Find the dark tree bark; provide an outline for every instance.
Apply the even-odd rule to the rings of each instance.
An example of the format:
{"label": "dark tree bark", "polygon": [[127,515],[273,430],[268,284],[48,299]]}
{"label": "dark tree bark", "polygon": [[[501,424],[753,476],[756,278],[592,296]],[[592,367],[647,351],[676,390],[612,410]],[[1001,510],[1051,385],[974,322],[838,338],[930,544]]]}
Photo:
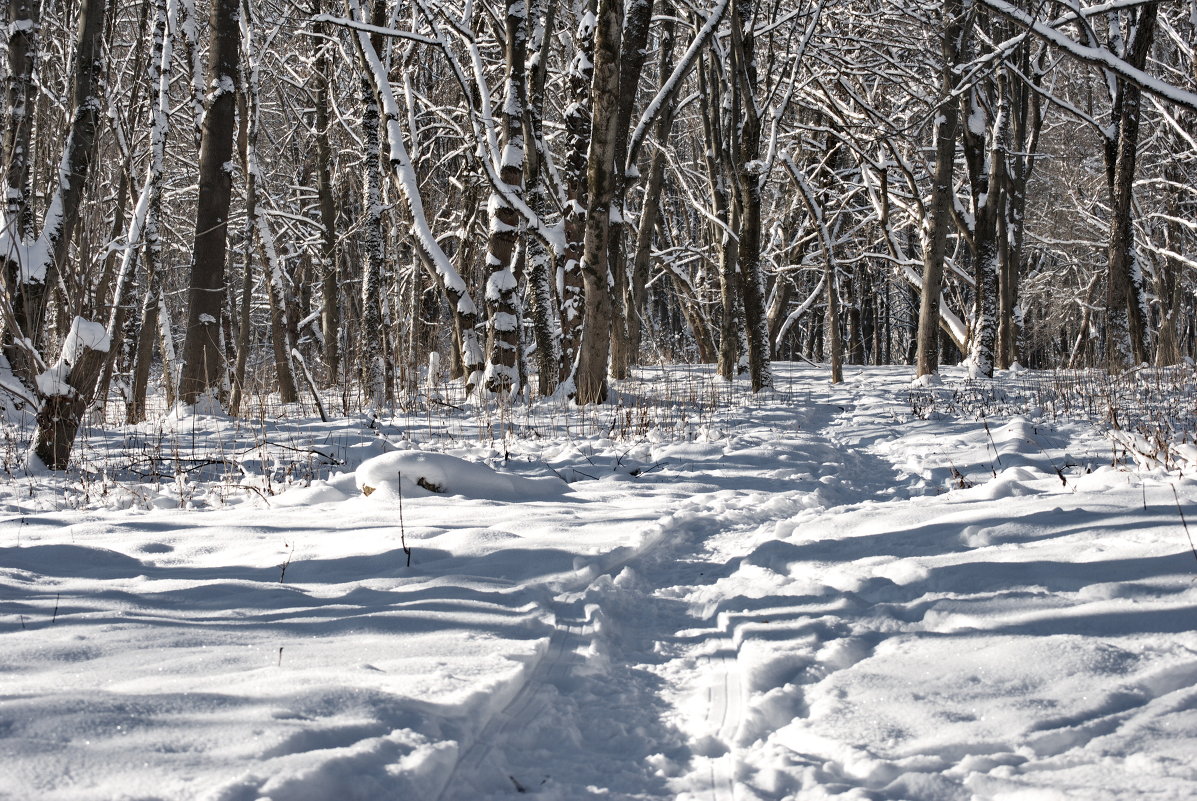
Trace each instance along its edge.
{"label": "dark tree bark", "polygon": [[30,201],[30,169],[33,123],[33,110],[36,91],[33,81],[36,62],[39,25],[39,4],[31,0],[11,0],[7,5],[7,74],[5,79],[4,160],[3,213],[0,223],[0,281],[4,281],[5,299],[13,305],[15,331],[3,331],[3,351],[16,376],[32,386],[35,358],[21,344],[24,336],[33,333],[29,326],[34,318],[34,308],[40,299],[40,287],[26,288],[27,279],[24,248],[34,237],[33,213]]}
{"label": "dark tree bark", "polygon": [[963,0],[944,0],[942,7],[941,78],[939,105],[935,135],[936,155],[931,196],[926,210],[928,215],[923,256],[923,268],[917,339],[916,376],[938,373],[938,330],[940,319],[940,303],[947,233],[950,226],[956,139],[958,120],[958,105],[952,94],[956,83],[955,69],[959,61],[963,21]]}
{"label": "dark tree bark", "polygon": [[[549,213],[550,190],[545,181],[544,168],[547,152],[543,131],[543,119],[549,55],[553,40],[552,33],[557,5],[549,0],[533,0],[530,7],[530,44],[526,70],[528,77],[528,100],[524,117],[524,134],[527,145],[525,172],[528,206],[543,220]],[[561,320],[553,289],[556,265],[554,255],[539,236],[526,237],[527,261],[532,330],[535,343],[539,394],[543,397],[552,394],[558,386],[562,373]]]}
{"label": "dark tree bark", "polygon": [[[656,123],[654,132],[657,145],[653,150],[645,186],[643,203],[637,231],[631,270],[631,285],[625,310],[629,358],[632,363],[639,361],[643,329],[643,314],[647,303],[652,241],[660,214],[660,207],[667,161],[665,150],[674,119],[672,103],[661,114]],[[662,19],[658,42],[658,72],[665,76],[673,59],[674,37],[676,22],[672,3],[666,0],[661,3]],[[700,351],[702,350],[700,337],[696,336]]]}
{"label": "dark tree bark", "polygon": [[210,20],[211,32],[209,80],[211,97],[202,127],[199,167],[199,190],[189,286],[187,323],[179,390],[180,402],[193,405],[203,394],[222,395],[225,378],[225,360],[219,323],[223,310],[226,290],[225,279],[228,222],[232,185],[230,166],[232,160],[240,43],[238,0],[213,0]]}
{"label": "dark tree bark", "polygon": [[718,239],[718,272],[721,314],[719,318],[717,372],[724,380],[733,380],[738,366],[742,326],[739,286],[735,276],[738,258],[738,239],[733,235],[736,225],[728,174],[733,161],[722,117],[723,94],[721,76],[712,56],[699,72],[700,94],[703,100],[703,114],[704,158],[712,204],[713,217],[717,220],[715,235]]}
{"label": "dark tree bark", "polygon": [[[130,393],[126,410],[127,423],[135,424],[144,421],[152,358],[159,325],[159,309],[162,287],[162,256],[163,244],[161,230],[162,202],[162,174],[165,167],[166,142],[169,129],[169,94],[173,48],[169,30],[170,13],[168,0],[154,0],[153,47],[149,65],[151,101],[151,140],[149,173],[147,177],[145,218],[142,236],[144,243],[144,292],[137,321]],[[164,369],[169,400],[174,401],[169,372],[173,368],[164,357]],[[136,248],[136,241],[127,243],[127,247]]]}
{"label": "dark tree bark", "polygon": [[[360,381],[368,403],[374,409],[380,408],[385,398],[385,365],[383,360],[382,277],[384,266],[384,247],[381,152],[381,114],[373,77],[367,65],[363,65],[361,81],[363,162],[364,178],[364,214],[363,227],[364,235],[361,286],[361,334],[358,338],[358,364]],[[384,0],[375,0],[372,6],[371,22],[376,25],[385,25],[386,18]],[[381,53],[381,36],[371,36],[375,53]]]}
{"label": "dark tree bark", "polygon": [[[39,4],[33,0],[11,0],[7,5],[7,74],[5,80],[4,130],[3,135],[4,181],[0,188],[3,193],[3,217],[0,221],[0,281],[4,282],[7,300],[12,303],[18,330],[25,335],[33,315],[33,303],[38,299],[23,291],[26,277],[21,268],[26,257],[23,248],[34,236],[33,211],[29,202],[33,117],[32,111],[36,94],[33,81],[37,54],[37,39],[39,27]],[[34,372],[32,356],[19,346],[15,332],[5,331],[3,351],[16,375],[29,383]]]}
{"label": "dark tree bark", "polygon": [[[317,189],[319,203],[320,235],[318,263],[321,297],[321,334],[326,372],[325,379],[327,386],[335,385],[340,371],[340,339],[339,276],[336,244],[337,234],[337,216],[332,177],[332,150],[330,140],[330,97],[329,74],[331,67],[329,56],[330,43],[320,41],[313,70],[313,78],[316,83],[315,100],[315,120]],[[312,0],[311,11],[313,16],[320,14],[321,0]],[[317,33],[326,33],[327,25],[317,24]]]}
{"label": "dark tree bark", "polygon": [[733,87],[733,120],[738,121],[738,151],[735,155],[734,170],[739,210],[737,263],[745,318],[745,334],[751,390],[757,392],[772,385],[769,346],[768,323],[765,311],[764,282],[760,265],[763,167],[760,157],[762,114],[755,95],[757,82],[754,24],[755,9],[754,0],[733,0],[731,19],[731,50],[734,74]]}
{"label": "dark tree bark", "polygon": [[[1026,227],[1025,223],[1030,181],[1033,175],[1040,134],[1044,120],[1039,92],[1025,80],[1016,80],[1006,66],[999,88],[1009,96],[1010,130],[1004,175],[1006,201],[1003,215],[999,216],[998,279],[999,283],[997,363],[1000,368],[1007,369],[1020,360],[1021,323],[1018,312],[1020,278],[1024,270]],[[1041,49],[1034,66],[1025,45],[1020,51],[1019,71],[1037,85],[1041,80],[1045,69],[1046,49]]]}
{"label": "dark tree bark", "polygon": [[1004,212],[1005,196],[1003,132],[1008,123],[1008,108],[1003,91],[996,92],[998,100],[997,112],[991,120],[987,102],[981,97],[982,87],[975,86],[961,99],[964,115],[970,122],[961,127],[964,157],[969,183],[971,206],[971,220],[965,232],[972,256],[975,297],[975,311],[972,330],[971,355],[973,374],[983,377],[992,377],[996,360],[998,293],[999,217]]}
{"label": "dark tree bark", "polygon": [[[1143,278],[1135,250],[1133,218],[1133,186],[1136,168],[1141,112],[1142,91],[1137,84],[1122,82],[1118,90],[1117,115],[1117,136],[1113,146],[1112,172],[1110,186],[1111,210],[1107,272],[1105,357],[1108,371],[1115,372],[1146,362],[1148,353]],[[1139,69],[1143,68],[1154,37],[1158,5],[1149,3],[1139,10],[1133,38],[1127,53],[1127,62]]]}
{"label": "dark tree bark", "polygon": [[626,198],[631,179],[627,163],[629,128],[641,75],[648,53],[649,26],[653,12],[654,0],[630,0],[625,18],[621,47],[618,117],[615,126],[615,186],[612,202],[613,213],[609,236],[608,258],[613,281],[612,293],[614,309],[611,331],[611,376],[618,380],[626,378],[633,354],[628,322],[628,310],[632,305],[630,294],[629,267],[625,250]]}
{"label": "dark tree bark", "polygon": [[[298,395],[291,358],[295,335],[288,319],[288,311],[294,307],[287,296],[284,267],[279,255],[275,238],[268,221],[261,211],[260,190],[264,182],[257,154],[260,128],[258,55],[253,48],[253,24],[248,0],[244,0],[242,10],[246,24],[242,26],[245,36],[242,81],[243,109],[245,136],[242,142],[241,158],[246,178],[246,205],[247,243],[256,241],[262,264],[271,322],[271,340],[280,402],[286,404],[298,402]],[[249,320],[245,315],[239,327],[241,337],[247,339]],[[250,284],[250,259],[247,252],[245,284]],[[238,363],[247,349],[247,340],[238,349]]]}
{"label": "dark tree bark", "polygon": [[[93,154],[97,126],[101,111],[99,83],[104,71],[103,34],[108,0],[85,0],[80,8],[72,83],[72,115],[61,165],[58,195],[51,207],[41,238],[49,246],[50,260],[46,265],[48,282],[55,271],[49,268],[65,260],[76,223]],[[33,447],[33,455],[51,470],[66,470],[75,438],[87,406],[91,402],[108,356],[110,341],[102,325],[75,318],[71,336],[67,337],[59,362],[35,381],[42,400]],[[25,321],[30,325],[42,318],[41,310],[34,308],[36,317]]]}

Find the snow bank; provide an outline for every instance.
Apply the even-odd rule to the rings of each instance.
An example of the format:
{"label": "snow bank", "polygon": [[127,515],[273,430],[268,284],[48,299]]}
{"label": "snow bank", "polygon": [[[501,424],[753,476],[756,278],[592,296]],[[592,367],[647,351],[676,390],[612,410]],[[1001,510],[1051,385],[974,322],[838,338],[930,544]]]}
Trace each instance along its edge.
{"label": "snow bank", "polygon": [[567,489],[566,483],[558,478],[529,478],[497,471],[486,465],[446,454],[415,451],[398,451],[369,459],[358,468],[355,475],[356,485],[364,495],[379,499],[394,500],[401,492],[404,497],[420,497],[434,494],[455,495],[511,502],[549,498],[562,495]]}

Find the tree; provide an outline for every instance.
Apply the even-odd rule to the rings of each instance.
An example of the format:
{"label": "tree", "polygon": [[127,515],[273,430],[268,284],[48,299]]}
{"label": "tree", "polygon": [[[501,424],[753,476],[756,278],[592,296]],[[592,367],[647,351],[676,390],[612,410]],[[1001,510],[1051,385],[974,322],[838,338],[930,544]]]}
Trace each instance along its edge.
{"label": "tree", "polygon": [[[521,313],[517,292],[518,286],[513,268],[520,223],[520,216],[506,194],[492,192],[489,204],[490,222],[487,255],[488,278],[485,295],[488,309],[488,357],[484,385],[487,391],[503,396],[520,390],[520,373],[518,369]],[[505,85],[502,112],[499,175],[513,196],[522,196],[525,159],[524,115],[527,105],[526,60],[528,19],[526,0],[505,0]]]}
{"label": "tree", "polygon": [[241,33],[239,0],[213,0],[210,17],[210,61],[208,73],[209,98],[203,120],[198,171],[199,184],[189,281],[187,319],[178,397],[183,404],[194,404],[205,394],[217,399],[223,398],[226,380],[224,346],[220,322],[224,308],[227,235],[232,189],[232,162]]}
{"label": "tree", "polygon": [[[1142,109],[1142,90],[1136,84],[1121,80],[1116,91],[1114,107],[1117,134],[1107,150],[1107,166],[1111,204],[1106,303],[1106,359],[1108,368],[1112,373],[1147,361],[1147,315],[1145,307],[1143,274],[1135,249],[1132,205]],[[1157,12],[1157,4],[1146,4],[1134,14],[1126,55],[1127,64],[1142,71],[1153,41]]]}
{"label": "tree", "polygon": [[939,365],[937,336],[940,318],[940,299],[950,215],[954,194],[953,179],[955,163],[956,136],[959,114],[954,93],[957,82],[956,69],[960,63],[965,25],[963,0],[943,0],[941,11],[941,63],[938,107],[935,126],[935,157],[932,192],[927,209],[926,230],[924,234],[922,286],[918,330],[916,375],[920,377],[936,373]]}
{"label": "tree", "polygon": [[610,223],[615,184],[616,129],[618,120],[621,38],[623,19],[623,0],[599,0],[595,25],[594,74],[592,86],[592,122],[587,158],[587,192],[586,221],[580,270],[584,281],[585,310],[582,334],[573,378],[578,404],[602,403],[607,397],[607,375],[613,307],[610,291],[610,277],[608,253]]}
{"label": "tree", "polygon": [[[71,117],[58,174],[58,185],[47,211],[37,246],[20,278],[27,304],[18,320],[37,342],[46,298],[46,287],[65,260],[78,219],[101,111],[99,83],[104,70],[103,27],[107,10],[106,0],[84,0],[78,22],[71,93]],[[41,400],[32,454],[43,464],[55,470],[65,469],[84,409],[91,400],[111,343],[104,327],[76,316],[57,363],[33,379]]]}

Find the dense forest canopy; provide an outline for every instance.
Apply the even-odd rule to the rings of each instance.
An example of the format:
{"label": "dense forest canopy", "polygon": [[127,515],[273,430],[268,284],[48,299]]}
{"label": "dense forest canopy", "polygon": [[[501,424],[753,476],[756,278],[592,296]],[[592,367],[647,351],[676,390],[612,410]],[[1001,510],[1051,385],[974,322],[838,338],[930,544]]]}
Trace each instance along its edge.
{"label": "dense forest canopy", "polygon": [[1192,358],[1197,339],[1193,244],[1197,234],[1197,3],[1174,0],[1035,2],[1028,0],[576,0],[346,0],[8,0],[4,45],[2,277],[3,394],[40,412],[36,453],[49,467],[64,468],[87,407],[116,397],[136,424],[158,385],[169,404],[214,399],[237,415],[251,395],[277,392],[282,403],[335,386],[355,408],[379,408],[443,374],[479,397],[558,396],[594,404],[637,363],[673,360],[714,363],[724,379],[746,372],[754,391],[771,386],[771,359],[826,361],[838,381],[844,364],[910,363],[920,376],[965,359],[977,377],[1013,366],[1123,368]]}

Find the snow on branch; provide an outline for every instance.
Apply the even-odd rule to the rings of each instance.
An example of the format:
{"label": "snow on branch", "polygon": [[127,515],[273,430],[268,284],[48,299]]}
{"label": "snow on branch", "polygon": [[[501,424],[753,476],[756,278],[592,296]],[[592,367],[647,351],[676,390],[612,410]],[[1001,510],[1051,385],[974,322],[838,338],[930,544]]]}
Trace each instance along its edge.
{"label": "snow on branch", "polygon": [[352,29],[356,31],[384,36],[404,39],[430,45],[440,45],[438,40],[412,32],[388,27],[379,26],[351,19],[325,14],[320,14],[310,17],[310,23],[325,23]]}
{"label": "snow on branch", "polygon": [[1081,61],[1107,69],[1149,93],[1183,107],[1197,111],[1197,94],[1190,92],[1161,80],[1131,65],[1108,49],[1081,44],[1048,23],[1037,20],[1005,0],[978,0],[985,6],[1022,25],[1035,34]]}
{"label": "snow on branch", "polygon": [[704,26],[696,35],[668,78],[646,107],[628,143],[626,164],[630,165],[634,164],[640,147],[650,127],[663,109],[675,95],[683,80],[697,60],[698,55],[710,40],[723,18],[729,6],[730,0],[721,0],[718,4],[712,9]]}

